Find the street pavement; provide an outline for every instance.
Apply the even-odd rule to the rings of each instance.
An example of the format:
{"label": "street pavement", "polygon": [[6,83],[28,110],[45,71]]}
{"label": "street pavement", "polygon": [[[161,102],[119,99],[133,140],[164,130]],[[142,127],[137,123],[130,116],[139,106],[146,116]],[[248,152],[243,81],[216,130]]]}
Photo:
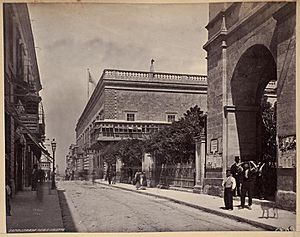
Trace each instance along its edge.
{"label": "street pavement", "polygon": [[8,233],[41,232],[63,232],[64,228],[61,214],[61,210],[56,190],[49,190],[51,183],[44,183],[41,190],[42,190],[41,195],[39,200],[36,191],[32,191],[29,189],[22,191],[18,192],[11,201],[11,216],[6,216],[6,227]]}
{"label": "street pavement", "polygon": [[160,232],[183,231],[224,231],[243,230],[260,231],[265,229],[242,222],[213,214],[184,205],[179,204],[162,198],[145,195],[140,195],[131,191],[122,190],[112,186],[107,186],[99,183],[93,184],[86,181],[61,181],[57,183],[60,200],[61,198],[64,225],[66,231],[91,232]]}
{"label": "street pavement", "polygon": [[[203,211],[221,216],[253,225],[268,230],[274,230],[278,229],[285,230],[296,230],[296,213],[290,211],[274,208],[272,208],[273,203],[271,203],[265,200],[254,200],[252,207],[252,210],[246,209],[238,209],[240,202],[239,198],[235,198],[234,203],[234,210],[232,211],[222,209],[224,206],[224,202],[222,197],[179,191],[169,189],[149,188],[145,190],[136,190],[134,185],[120,183],[112,184],[112,187],[137,193],[154,197],[164,198],[164,199],[185,205],[196,208]],[[101,180],[96,180],[96,182],[103,185],[107,185],[107,181]],[[267,218],[266,208],[269,212],[269,218]],[[265,209],[265,213],[263,215],[263,209]]]}

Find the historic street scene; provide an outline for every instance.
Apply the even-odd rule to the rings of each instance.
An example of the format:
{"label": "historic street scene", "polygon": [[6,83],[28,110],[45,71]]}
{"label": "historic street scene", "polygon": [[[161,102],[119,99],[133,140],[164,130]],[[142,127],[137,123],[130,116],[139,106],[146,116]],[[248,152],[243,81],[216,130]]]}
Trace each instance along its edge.
{"label": "historic street scene", "polygon": [[4,148],[6,226],[3,231],[8,233],[65,232],[104,233],[225,231],[296,231],[296,2],[244,2],[172,4],[146,3],[109,4],[105,3],[3,3],[4,106],[3,123],[5,127]]}

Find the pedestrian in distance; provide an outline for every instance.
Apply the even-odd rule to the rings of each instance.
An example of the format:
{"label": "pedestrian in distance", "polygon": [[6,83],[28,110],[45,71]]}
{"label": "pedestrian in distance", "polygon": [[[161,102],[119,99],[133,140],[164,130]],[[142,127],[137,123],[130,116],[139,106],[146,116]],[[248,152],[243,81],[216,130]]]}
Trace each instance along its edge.
{"label": "pedestrian in distance", "polygon": [[252,200],[255,182],[256,180],[257,167],[256,164],[252,161],[248,162],[246,162],[244,163],[244,167],[242,175],[243,178],[241,192],[241,202],[240,209],[246,208],[245,207],[245,199],[247,193],[248,195],[248,209],[251,210],[252,210]]}
{"label": "pedestrian in distance", "polygon": [[11,216],[11,205],[10,200],[12,193],[9,180],[7,177],[6,179],[5,191],[6,195],[6,216]]}
{"label": "pedestrian in distance", "polygon": [[31,181],[32,191],[36,191],[37,187],[37,181],[38,177],[37,179],[38,173],[38,168],[36,163],[35,165],[34,163],[32,172],[31,177]]}
{"label": "pedestrian in distance", "polygon": [[135,185],[137,190],[140,189],[141,185],[141,172],[139,171],[138,170],[135,174],[134,179]]}
{"label": "pedestrian in distance", "polygon": [[112,184],[116,184],[116,176],[117,175],[113,174],[112,179]]}
{"label": "pedestrian in distance", "polygon": [[114,184],[116,183],[116,172],[114,171],[110,172],[112,173],[111,181],[113,185]]}
{"label": "pedestrian in distance", "polygon": [[44,170],[40,169],[40,166],[37,171],[37,197],[39,201],[42,201],[43,199],[43,185],[45,178],[45,174]]}
{"label": "pedestrian in distance", "polygon": [[141,185],[140,189],[145,190],[147,186],[147,180],[145,172],[141,172],[140,179]]}
{"label": "pedestrian in distance", "polygon": [[[128,171],[128,183],[133,183],[133,180],[132,175],[133,177],[133,172],[131,168],[129,168]],[[135,185],[135,184],[134,183],[134,185]]]}
{"label": "pedestrian in distance", "polygon": [[235,178],[236,182],[236,187],[233,193],[234,196],[240,196],[241,194],[240,190],[242,175],[243,168],[241,167],[240,158],[239,156],[235,156],[235,161],[232,165],[230,169],[233,177]]}
{"label": "pedestrian in distance", "polygon": [[55,189],[56,188],[55,177],[55,172],[56,168],[54,167],[52,172],[51,175],[52,184],[51,185],[51,189]]}
{"label": "pedestrian in distance", "polygon": [[228,210],[233,210],[233,193],[236,187],[236,181],[231,172],[231,170],[227,170],[226,173],[226,177],[223,182],[224,192],[224,197],[225,209]]}
{"label": "pedestrian in distance", "polygon": [[69,174],[67,169],[65,169],[65,179],[66,181],[69,180]]}
{"label": "pedestrian in distance", "polygon": [[91,175],[92,177],[92,183],[94,186],[95,182],[95,174],[96,176],[95,170],[93,170]]}
{"label": "pedestrian in distance", "polygon": [[74,180],[75,171],[73,169],[71,175],[71,180]]}
{"label": "pedestrian in distance", "polygon": [[111,167],[109,166],[107,170],[107,174],[106,175],[108,182],[109,185],[111,185],[112,175]]}

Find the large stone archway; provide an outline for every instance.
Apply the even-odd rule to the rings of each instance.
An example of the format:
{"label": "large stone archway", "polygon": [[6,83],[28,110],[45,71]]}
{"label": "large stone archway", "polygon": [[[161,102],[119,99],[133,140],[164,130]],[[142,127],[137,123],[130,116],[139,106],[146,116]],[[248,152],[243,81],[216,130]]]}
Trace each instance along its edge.
{"label": "large stone archway", "polygon": [[220,3],[210,4],[210,18],[207,26],[208,32],[208,41],[204,47],[208,54],[208,107],[207,130],[207,151],[205,159],[205,173],[203,179],[203,192],[210,194],[222,195],[221,182],[226,170],[233,162],[235,156],[241,156],[243,160],[257,160],[261,154],[260,101],[267,84],[271,81],[277,81],[277,141],[278,145],[277,166],[277,202],[287,208],[295,209],[296,197],[296,174],[295,170],[296,152],[295,140],[296,132],[295,57],[296,4],[283,2],[273,3],[260,3]]}
{"label": "large stone archway", "polygon": [[227,155],[227,168],[234,162],[234,156],[240,156],[242,161],[251,160],[257,161],[260,160],[261,154],[261,117],[260,104],[266,87],[270,81],[276,81],[277,75],[276,64],[272,55],[266,46],[262,45],[253,45],[243,53],[234,70],[230,83],[228,94],[230,105],[226,106],[226,111],[228,131],[228,147],[229,147]]}

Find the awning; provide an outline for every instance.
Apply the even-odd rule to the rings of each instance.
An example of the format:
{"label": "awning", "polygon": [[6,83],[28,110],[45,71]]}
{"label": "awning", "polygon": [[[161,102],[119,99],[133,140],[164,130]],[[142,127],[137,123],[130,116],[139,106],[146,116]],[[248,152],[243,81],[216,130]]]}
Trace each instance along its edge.
{"label": "awning", "polygon": [[23,132],[22,133],[27,135],[38,148],[39,149],[40,149],[43,154],[44,152],[45,157],[51,162],[53,162],[53,159],[47,150],[40,144],[38,142],[34,137],[34,135],[32,135],[28,128],[20,121],[20,119],[14,116],[14,117],[16,120],[17,124],[21,126],[23,128]]}
{"label": "awning", "polygon": [[43,154],[44,152],[45,157],[51,162],[53,161],[53,159],[49,153],[42,145],[38,143],[34,137],[34,136],[29,133],[26,133],[26,134],[36,146],[40,149]]}

